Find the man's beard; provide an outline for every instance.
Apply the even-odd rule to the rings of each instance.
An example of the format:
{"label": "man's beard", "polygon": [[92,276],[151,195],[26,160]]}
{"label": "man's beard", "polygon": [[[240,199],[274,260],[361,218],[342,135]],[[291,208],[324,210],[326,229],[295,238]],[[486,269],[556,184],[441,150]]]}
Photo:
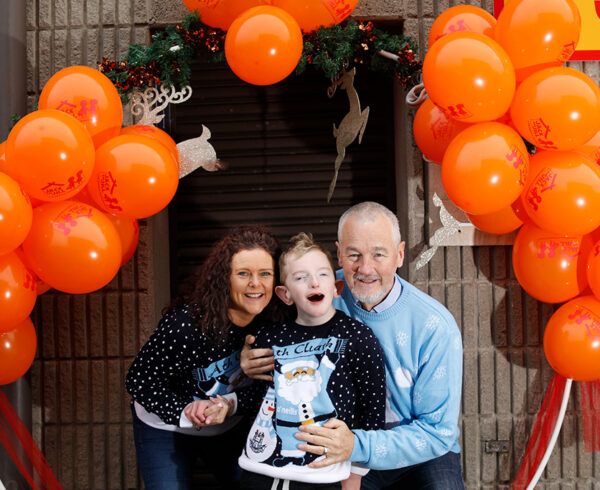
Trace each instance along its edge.
{"label": "man's beard", "polygon": [[278,377],[278,383],[277,392],[278,396],[281,396],[294,405],[297,405],[301,402],[309,402],[315,398],[321,390],[322,380],[320,373],[317,370],[314,375],[315,376],[305,375],[295,378],[293,382],[290,382],[282,373]]}
{"label": "man's beard", "polygon": [[368,305],[375,305],[381,302],[387,295],[389,291],[385,286],[383,282],[379,276],[367,276],[360,274],[355,274],[353,277],[354,284],[361,284],[361,280],[368,279],[376,279],[380,281],[380,285],[378,291],[369,294],[358,291],[358,287],[355,287],[356,291],[351,289],[351,291],[356,300],[363,304]]}

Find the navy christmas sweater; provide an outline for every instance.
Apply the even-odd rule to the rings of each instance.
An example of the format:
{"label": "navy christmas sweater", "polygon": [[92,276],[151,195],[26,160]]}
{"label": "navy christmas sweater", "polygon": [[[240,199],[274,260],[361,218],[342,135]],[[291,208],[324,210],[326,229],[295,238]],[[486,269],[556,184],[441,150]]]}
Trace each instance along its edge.
{"label": "navy christmas sweater", "polygon": [[195,399],[207,399],[216,395],[223,395],[248,385],[250,381],[242,372],[240,366],[240,355],[246,334],[254,334],[257,328],[252,324],[242,328],[231,323],[226,342],[217,345],[205,336],[197,326],[188,308],[184,307],[170,310],[161,319],[157,328],[135,358],[126,377],[126,388],[132,398],[148,412],[155,414],[167,424],[178,426],[183,409]]}
{"label": "navy christmas sweater", "polygon": [[382,349],[370,328],[338,310],[332,319],[320,326],[304,326],[293,322],[264,328],[259,331],[254,347],[274,349],[275,365],[272,382],[263,384],[262,393],[254,387],[237,392],[238,414],[258,414],[248,436],[244,451],[239,459],[240,466],[246,470],[272,477],[314,483],[330,483],[346,479],[350,473],[350,463],[346,462],[319,469],[309,468],[308,464],[321,456],[303,452],[296,448],[300,441],[293,436],[301,424],[322,424],[334,417],[343,421],[351,428],[370,430],[383,428],[385,421],[385,369]]}

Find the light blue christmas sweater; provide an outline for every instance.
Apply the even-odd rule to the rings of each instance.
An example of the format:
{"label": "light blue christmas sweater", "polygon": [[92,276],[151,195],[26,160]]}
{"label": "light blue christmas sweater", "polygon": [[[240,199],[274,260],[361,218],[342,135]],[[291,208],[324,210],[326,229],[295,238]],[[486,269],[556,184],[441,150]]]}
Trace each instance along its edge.
{"label": "light blue christmas sweater", "polygon": [[[443,455],[450,451],[460,453],[458,422],[462,382],[462,339],[455,320],[446,307],[396,275],[402,286],[401,294],[394,305],[379,313],[367,312],[357,305],[346,283],[341,297],[334,299],[335,307],[369,326],[377,337],[384,351],[387,385],[386,414],[385,430],[353,430],[355,435],[354,446],[350,461],[362,464],[372,469],[383,470],[400,468],[424,462]],[[344,278],[343,271],[337,271],[338,278]]]}

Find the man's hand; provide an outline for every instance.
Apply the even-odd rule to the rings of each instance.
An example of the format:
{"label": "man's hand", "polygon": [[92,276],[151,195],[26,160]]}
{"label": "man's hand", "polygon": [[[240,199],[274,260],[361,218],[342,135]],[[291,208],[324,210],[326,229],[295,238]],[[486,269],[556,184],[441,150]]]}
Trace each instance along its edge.
{"label": "man's hand", "polygon": [[300,426],[300,432],[294,434],[296,438],[307,442],[311,444],[299,444],[297,449],[319,455],[324,455],[326,452],[326,458],[310,463],[309,467],[320,468],[346,461],[350,458],[354,444],[354,435],[343,421],[334,418],[329,420],[322,426],[314,424],[304,425]]}
{"label": "man's hand", "polygon": [[342,490],[360,490],[361,486],[361,479],[362,479],[361,475],[351,473],[350,477],[348,479],[344,480],[341,482],[342,486]]}
{"label": "man's hand", "polygon": [[270,381],[272,380],[272,376],[266,374],[274,369],[274,365],[273,350],[268,348],[258,349],[252,349],[251,345],[255,342],[255,337],[251,335],[247,335],[245,339],[245,343],[242,349],[241,356],[241,368],[248,377],[259,380]]}

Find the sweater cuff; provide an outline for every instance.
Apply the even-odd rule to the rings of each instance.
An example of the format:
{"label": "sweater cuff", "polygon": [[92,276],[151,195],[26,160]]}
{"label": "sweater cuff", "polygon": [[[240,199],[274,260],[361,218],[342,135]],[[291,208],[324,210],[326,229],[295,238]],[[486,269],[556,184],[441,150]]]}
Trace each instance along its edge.
{"label": "sweater cuff", "polygon": [[222,397],[226,399],[228,402],[232,400],[233,400],[233,406],[232,413],[229,415],[233,415],[237,413],[238,403],[237,394],[234,392],[222,395]]}
{"label": "sweater cuff", "polygon": [[183,410],[182,410],[179,421],[179,427],[184,428],[191,428],[193,427],[193,423],[189,420],[185,414],[185,408],[191,404],[190,402]]}
{"label": "sweater cuff", "polygon": [[356,463],[352,463],[351,466],[351,473],[356,474],[361,476],[361,477],[366,475],[370,470],[370,469]]}
{"label": "sweater cuff", "polygon": [[352,452],[349,461],[353,463],[360,463],[365,464],[367,461],[367,453],[368,455],[367,449],[363,444],[363,442],[359,436],[360,431],[352,431],[354,434],[354,444]]}

